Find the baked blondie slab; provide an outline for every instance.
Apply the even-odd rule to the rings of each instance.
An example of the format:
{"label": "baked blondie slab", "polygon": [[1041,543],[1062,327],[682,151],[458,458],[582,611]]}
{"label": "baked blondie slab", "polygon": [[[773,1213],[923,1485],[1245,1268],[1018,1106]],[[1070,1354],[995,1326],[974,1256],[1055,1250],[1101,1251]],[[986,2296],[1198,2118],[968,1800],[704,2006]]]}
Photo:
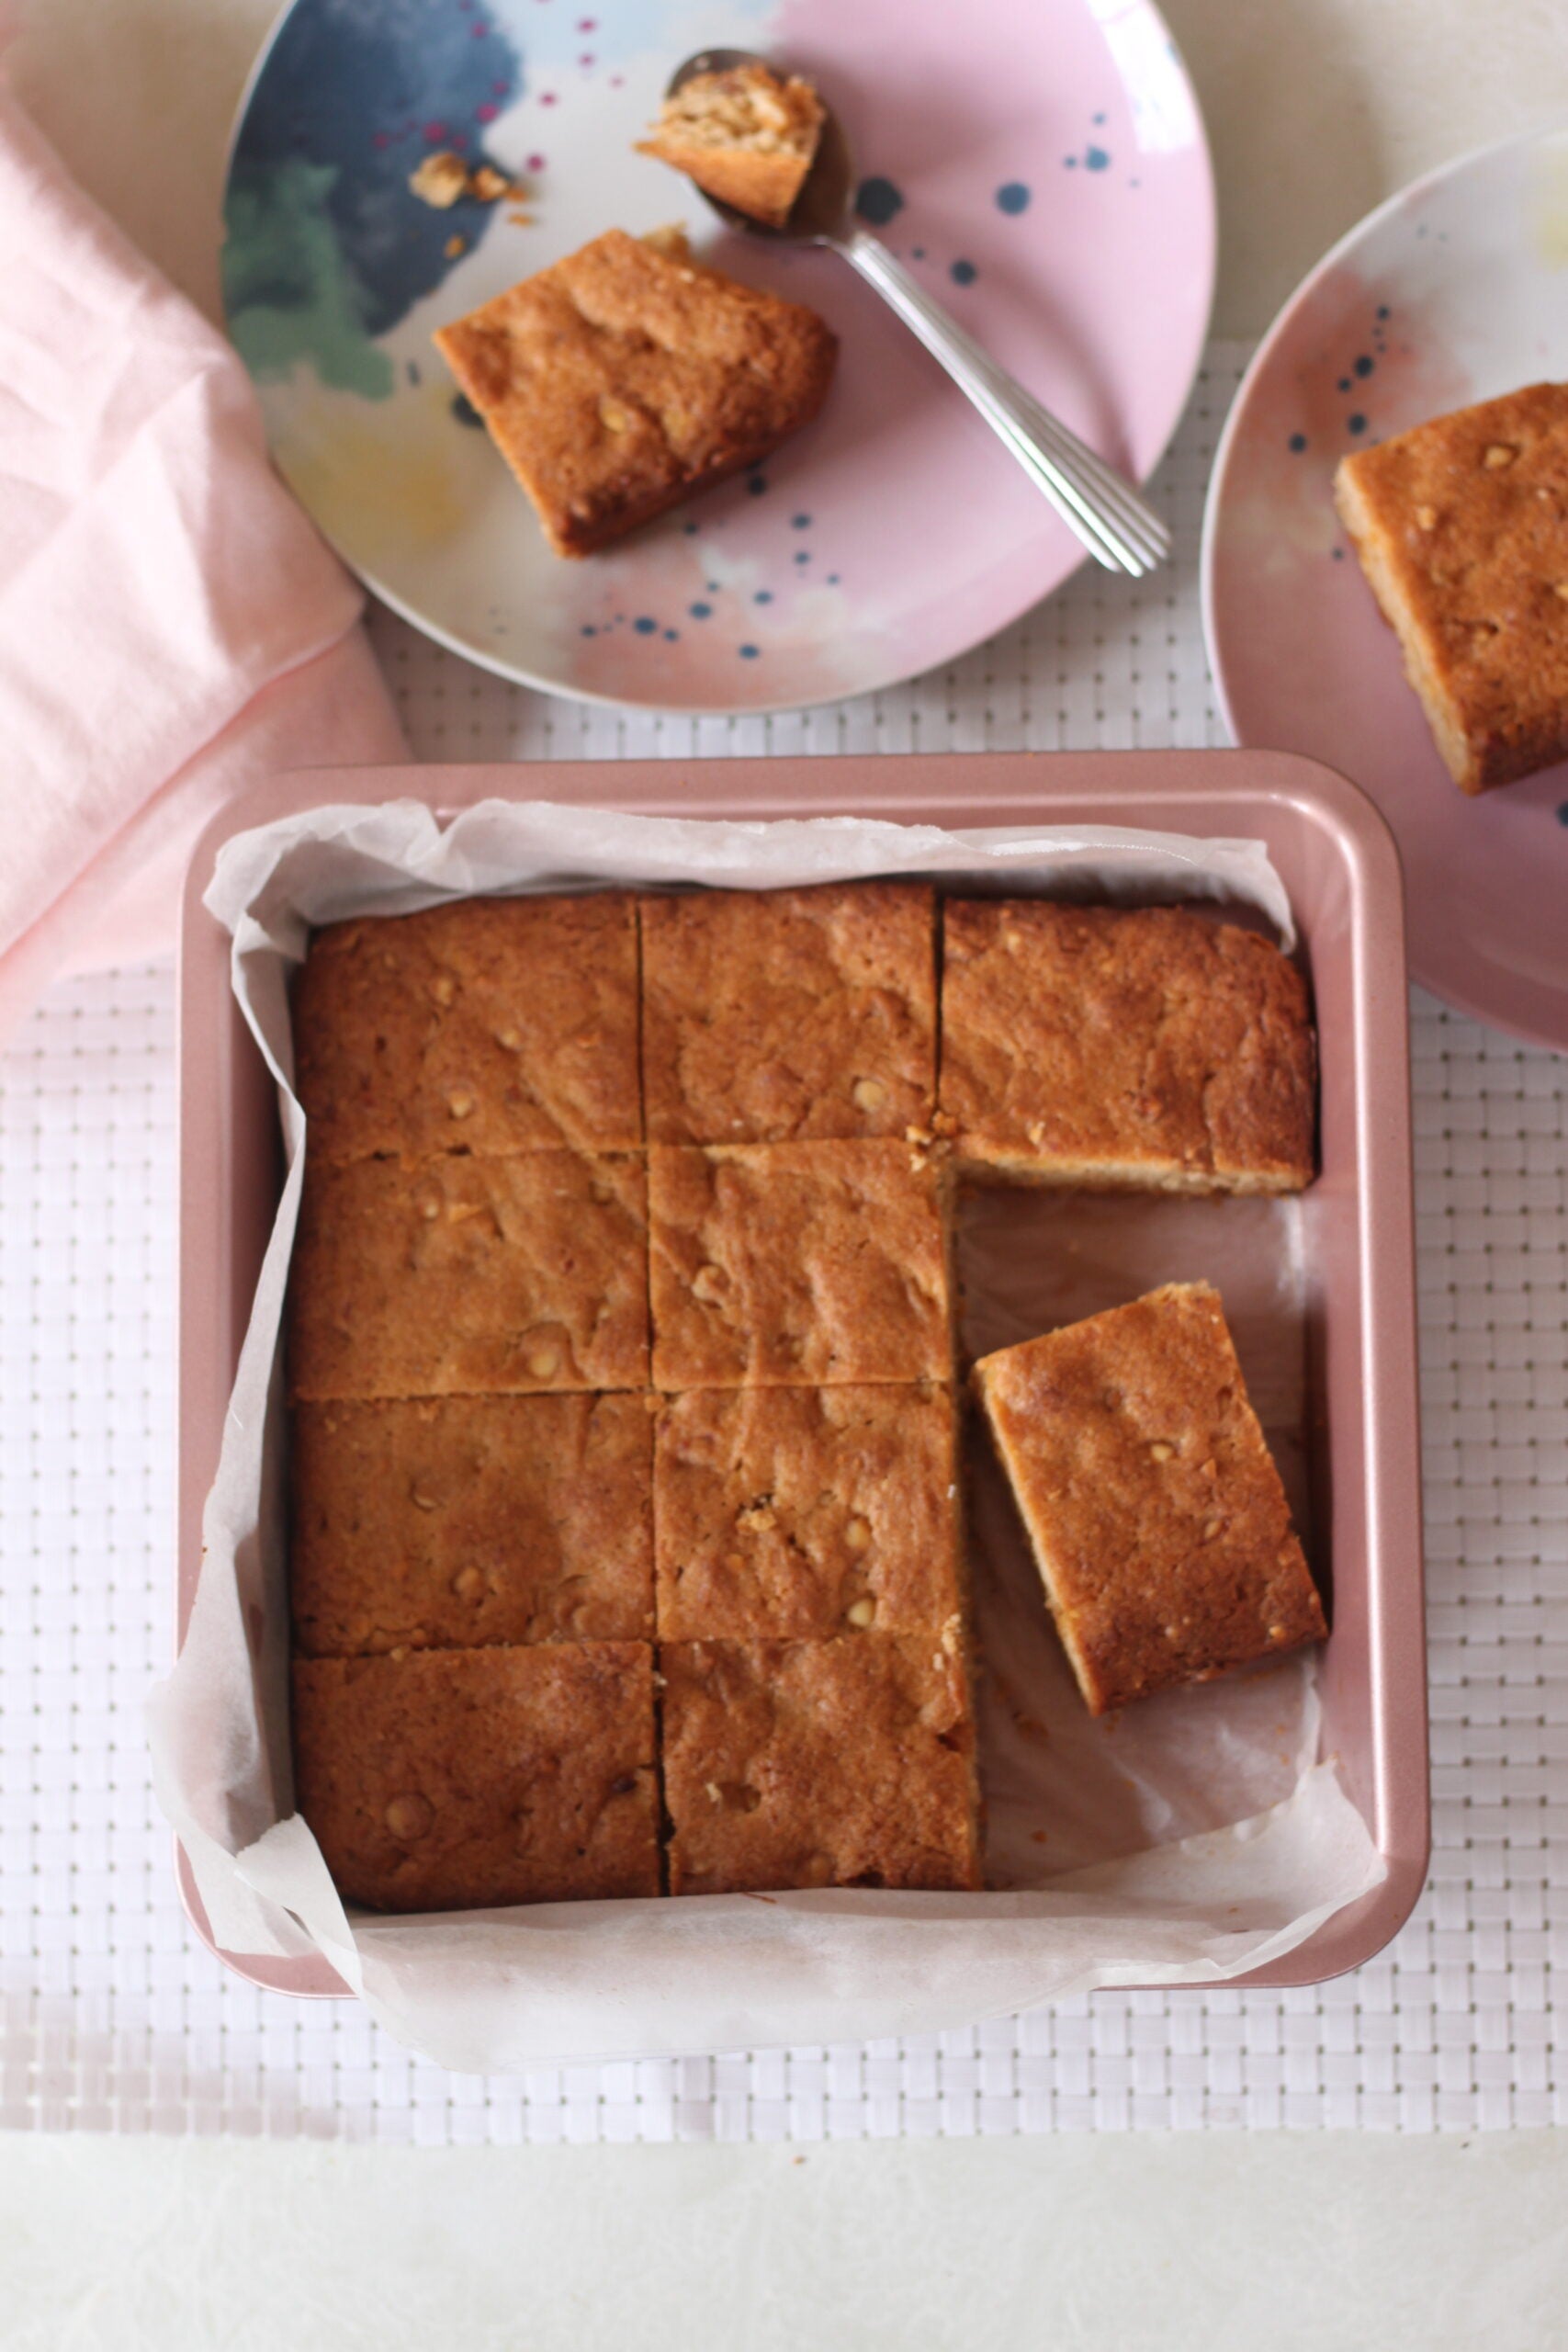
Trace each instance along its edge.
{"label": "baked blondie slab", "polygon": [[1540,383],[1432,420],[1341,460],[1334,483],[1337,506],[1380,607],[1398,637],[1406,673],[1454,782],[1472,795],[1515,781],[1568,757],[1568,384]]}
{"label": "baked blondie slab", "polygon": [[543,1396],[298,1404],[291,1420],[292,1533],[290,1587],[296,1645],[309,1656],[355,1656],[412,1648],[649,1639],[654,1631],[651,1487],[652,1416],[640,1396]]}
{"label": "baked blondie slab", "polygon": [[949,899],[944,904],[940,1120],[961,1165],[972,1173],[1083,1186],[1277,1193],[1303,1188],[1312,1178],[1315,1057],[1303,978],[1279,950],[1253,933],[1179,910],[1082,908],[1050,902]]}
{"label": "baked blondie slab", "polygon": [[943,1379],[952,1370],[952,1313],[941,1175],[902,1143],[863,1140],[714,1148],[650,1147],[649,1165],[654,1385],[667,1390],[773,1384],[819,1385]]}
{"label": "baked blondie slab", "polygon": [[870,1629],[898,1634],[942,1625],[965,1607],[954,1410],[950,1392],[934,1385],[924,1387],[760,1388],[700,1391],[670,1399],[657,1422],[654,1478],[659,1632],[663,1639],[792,1640]]}
{"label": "baked blondie slab", "polygon": [[826,1642],[663,1644],[660,1647],[663,1798],[671,1826],[667,1870],[672,1895],[851,1885],[909,1888],[973,1888],[980,1883],[973,1721],[961,1631],[955,1619],[945,1627],[902,1637],[861,1632]]}
{"label": "baked blondie slab", "polygon": [[1130,1304],[979,1360],[972,1376],[1033,1549],[1055,1623],[1089,1707],[1097,1714],[1174,1684],[1202,1681],[1325,1636],[1323,1607],[1292,1526],[1280,1478],[1250,1404],[1217,1291],[1203,1283],[1168,1284]]}
{"label": "baked blondie slab", "polygon": [[816,414],[827,393],[837,355],[837,338],[815,313],[614,229],[434,334],[437,346],[534,506],[551,547],[563,557],[585,556],[729,474],[758,462]]}
{"label": "baked blondie slab", "polygon": [[419,1158],[454,1150],[486,1155],[561,1146],[598,1152],[636,1148],[643,1140],[638,1073],[637,950],[634,904],[629,895],[609,891],[580,895],[466,899],[403,916],[352,920],[318,930],[294,988],[293,1025],[298,1091],[308,1118],[310,1153],[317,1163],[383,1155]]}
{"label": "baked blondie slab", "polygon": [[309,1164],[291,1270],[288,1340],[288,1381],[295,1398],[332,1399],[645,1387],[649,1374],[645,1172],[642,1160],[549,1150],[499,1158],[440,1157],[414,1166],[378,1159],[337,1167]]}
{"label": "baked blondie slab", "polygon": [[848,1136],[898,1136],[931,1125],[935,1091],[936,987],[935,894],[925,885],[871,882],[755,892],[705,891],[641,900],[643,1053],[649,1139],[659,1142],[724,1144]]}
{"label": "baked blondie slab", "polygon": [[444,1910],[569,1899],[658,1894],[660,1878],[651,1649],[647,1645],[626,1643],[411,1653],[355,1659],[296,1659],[293,1669],[293,1729],[297,1802],[344,1898],[388,1911]]}

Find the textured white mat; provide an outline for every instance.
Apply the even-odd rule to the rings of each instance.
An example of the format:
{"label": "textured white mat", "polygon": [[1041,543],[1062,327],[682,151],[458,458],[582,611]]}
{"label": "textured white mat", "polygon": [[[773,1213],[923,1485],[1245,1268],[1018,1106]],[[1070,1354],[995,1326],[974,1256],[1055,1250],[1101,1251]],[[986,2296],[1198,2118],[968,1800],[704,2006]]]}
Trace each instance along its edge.
{"label": "textured white mat", "polygon": [[[1435,1794],[1432,1879],[1415,1918],[1389,1952],[1349,1979],[1292,1994],[1107,1995],[930,2041],[465,2079],[406,2057],[348,2003],[306,2004],[259,1994],[213,1963],[186,1928],[145,1771],[140,1704],[170,1645],[173,1520],[174,1016],[171,975],[152,969],[58,989],[0,1068],[0,2127],[290,2134],[439,2142],[825,2137],[1273,2124],[1422,2130],[1568,2121],[1568,1060],[1523,1050],[1416,996],[1415,1046]],[[1179,531],[1180,562],[1150,589],[1085,574],[1029,620],[950,671],[843,709],[736,723],[645,718],[547,702],[474,671],[382,616],[375,631],[423,758],[689,756],[749,752],[1201,744],[1220,740],[1205,681],[1194,574],[1203,483],[1243,353],[1219,345],[1156,492]]]}

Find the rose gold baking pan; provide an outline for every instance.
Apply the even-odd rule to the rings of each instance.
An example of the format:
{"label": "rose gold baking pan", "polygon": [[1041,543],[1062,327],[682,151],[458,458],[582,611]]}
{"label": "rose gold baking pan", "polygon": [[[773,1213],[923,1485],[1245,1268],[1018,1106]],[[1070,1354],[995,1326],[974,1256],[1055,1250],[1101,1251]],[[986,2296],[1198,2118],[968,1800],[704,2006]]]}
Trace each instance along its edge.
{"label": "rose gold baking pan", "polygon": [[[953,828],[1091,822],[1263,842],[1290,894],[1314,990],[1321,1051],[1321,1175],[1304,1199],[1315,1562],[1332,1595],[1332,1629],[1321,1672],[1325,1752],[1334,1754],[1388,1870],[1377,1889],[1330,1918],[1284,1960],[1233,1982],[1269,1986],[1316,1982],[1365,1962],[1405,1921],[1424,1882],[1429,1834],[1405,963],[1401,876],[1391,835],[1368,799],[1335,773],[1292,754],[1172,752],[1142,753],[947,755],[327,770],[273,778],[232,805],[197,844],[185,890],[180,968],[181,1185],[179,1309],[178,1634],[182,1640],[199,1566],[202,1503],[215,1474],[226,1407],[281,1180],[275,1091],[229,988],[229,937],[200,903],[220,845],[234,833],[317,805],[419,798],[443,815],[486,798],[541,799],[649,814],[775,819],[848,814]],[[286,1962],[219,1952],[239,1973],[269,1987],[316,1996],[344,1990],[324,1961]],[[181,1887],[197,1931],[212,1942],[182,1853]]]}

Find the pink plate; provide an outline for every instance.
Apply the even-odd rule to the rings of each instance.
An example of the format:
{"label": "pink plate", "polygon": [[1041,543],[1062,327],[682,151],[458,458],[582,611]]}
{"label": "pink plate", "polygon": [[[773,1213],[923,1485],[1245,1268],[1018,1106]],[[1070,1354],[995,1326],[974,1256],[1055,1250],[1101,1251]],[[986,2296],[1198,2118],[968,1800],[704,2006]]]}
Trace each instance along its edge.
{"label": "pink plate", "polygon": [[1208,503],[1203,564],[1205,628],[1221,705],[1237,744],[1303,752],[1355,778],[1378,805],[1395,834],[1405,871],[1411,967],[1416,978],[1449,1002],[1527,1041],[1568,1050],[1568,766],[1474,799],[1457,791],[1438,756],[1396,650],[1333,511],[1330,479],[1342,454],[1443,412],[1546,378],[1568,378],[1568,316],[1562,297],[1568,133],[1520,138],[1466,159],[1396,195],[1334,249],[1287,305],[1252,363],[1223,438]]}
{"label": "pink plate", "polygon": [[[1187,400],[1208,319],[1215,254],[1211,172],[1200,111],[1167,28],[1145,0],[711,0],[697,10],[620,0],[584,12],[565,0],[294,1],[257,68],[237,130],[226,198],[225,295],[229,329],[256,383],[276,460],[328,538],[388,604],[446,645],[515,680],[586,699],[719,714],[787,707],[871,691],[953,660],[1032,608],[1084,560],[1077,542],[909,333],[840,258],[725,234],[685,180],[635,150],[672,69],[690,50],[715,43],[763,51],[816,76],[843,120],[855,155],[860,214],[1001,362],[1109,459],[1142,479],[1156,464]],[[840,337],[840,365],[821,416],[767,462],[585,562],[558,560],[432,345],[431,333],[615,225],[640,233],[678,219],[721,269],[819,310]],[[409,174],[433,148],[455,147],[524,177],[526,201],[434,211],[410,193]]]}

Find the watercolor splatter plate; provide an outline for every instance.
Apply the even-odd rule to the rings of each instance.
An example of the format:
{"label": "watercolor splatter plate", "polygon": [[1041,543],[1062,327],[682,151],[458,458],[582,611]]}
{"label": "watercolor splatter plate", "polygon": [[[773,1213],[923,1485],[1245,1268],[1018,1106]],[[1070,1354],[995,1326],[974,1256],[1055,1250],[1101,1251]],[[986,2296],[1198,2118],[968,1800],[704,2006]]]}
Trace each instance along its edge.
{"label": "watercolor splatter plate", "polygon": [[1405,875],[1411,966],[1417,979],[1449,1002],[1527,1041],[1568,1049],[1568,766],[1474,799],[1457,791],[1437,754],[1396,650],[1330,503],[1332,470],[1344,452],[1456,407],[1544,379],[1568,379],[1568,131],[1529,135],[1471,156],[1416,184],[1374,212],[1332,251],[1282,311],[1248,370],[1222,441],[1207,507],[1203,559],[1204,625],[1223,711],[1238,744],[1306,752],[1357,780],[1379,806],[1398,841]]}
{"label": "watercolor splatter plate", "polygon": [[[386,602],[435,638],[503,674],[569,695],[728,714],[797,706],[884,686],[954,658],[1031,607],[1077,568],[1082,550],[929,358],[843,263],[723,235],[684,181],[633,150],[675,62],[703,45],[759,48],[818,76],[846,124],[862,173],[862,210],[1001,360],[1109,458],[1144,478],[1157,461],[1188,397],[1208,318],[1215,254],[1212,184],[1201,118],[1163,20],[1138,0],[297,0],[276,28],[240,114],[226,196],[225,293],[230,330],[257,384],[278,465],[334,546]],[[637,232],[675,219],[721,268],[818,308],[842,338],[840,371],[823,415],[765,466],[584,563],[554,558],[484,434],[465,418],[430,332],[615,224]],[[422,156],[443,148],[521,175],[524,200],[431,210],[407,187]]]}

